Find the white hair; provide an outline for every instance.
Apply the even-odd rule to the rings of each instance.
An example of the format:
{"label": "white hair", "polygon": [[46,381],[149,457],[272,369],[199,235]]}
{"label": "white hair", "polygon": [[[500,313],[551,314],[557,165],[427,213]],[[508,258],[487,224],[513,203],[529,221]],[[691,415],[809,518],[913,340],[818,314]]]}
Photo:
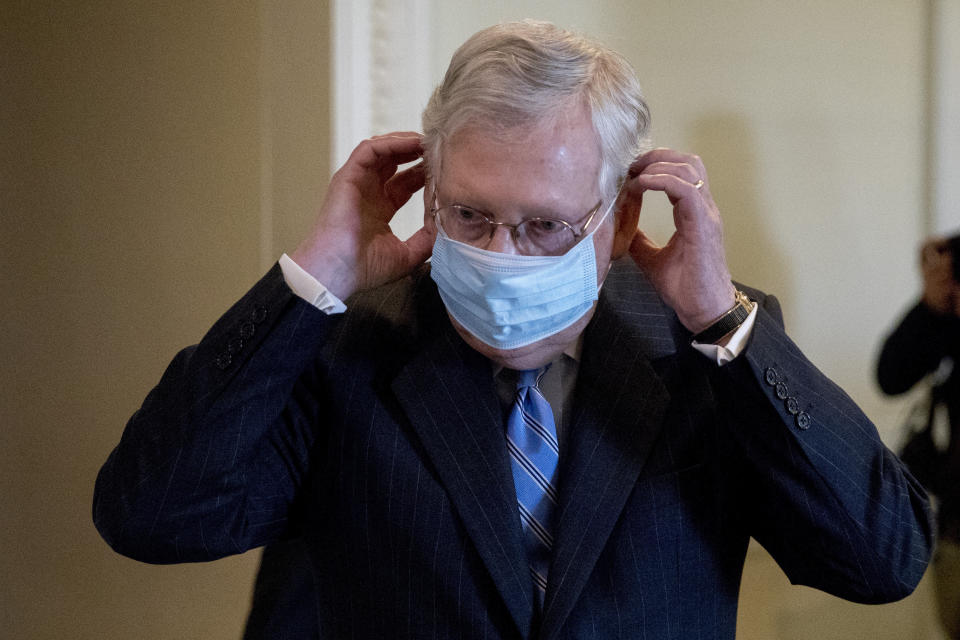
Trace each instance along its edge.
{"label": "white hair", "polygon": [[632,160],[650,147],[647,136],[650,120],[649,110],[632,67],[623,57],[600,44],[546,22],[527,21],[492,26],[473,35],[455,52],[442,82],[434,91],[423,113],[424,150],[431,176],[436,176],[442,165],[442,146],[464,126],[479,127],[494,134],[530,127],[560,117],[576,104],[587,107],[598,139],[601,158],[599,192],[609,199],[615,194]]}

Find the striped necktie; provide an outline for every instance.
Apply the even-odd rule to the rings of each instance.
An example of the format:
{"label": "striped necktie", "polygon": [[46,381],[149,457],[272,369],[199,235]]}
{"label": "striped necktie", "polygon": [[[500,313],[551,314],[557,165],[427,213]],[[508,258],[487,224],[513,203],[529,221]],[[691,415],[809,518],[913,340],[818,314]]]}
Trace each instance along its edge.
{"label": "striped necktie", "polygon": [[558,444],[553,414],[549,404],[537,387],[546,369],[519,371],[516,398],[507,420],[507,441],[523,530],[524,542],[540,608],[542,609],[553,542],[553,525],[557,501],[556,476],[558,457]]}

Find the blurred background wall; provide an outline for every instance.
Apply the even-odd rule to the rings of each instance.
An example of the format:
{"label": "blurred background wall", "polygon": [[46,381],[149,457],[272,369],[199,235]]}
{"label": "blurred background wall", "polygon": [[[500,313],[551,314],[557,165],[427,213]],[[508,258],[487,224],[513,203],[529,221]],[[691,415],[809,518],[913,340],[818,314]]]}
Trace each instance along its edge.
{"label": "blurred background wall", "polygon": [[[456,46],[472,32],[502,19],[546,18],[595,36],[625,54],[636,67],[652,108],[655,144],[693,151],[704,157],[725,222],[728,253],[735,278],[779,294],[790,332],[806,353],[857,400],[894,447],[907,401],[881,398],[871,370],[879,341],[918,292],[915,249],[925,233],[960,226],[957,213],[937,209],[932,195],[955,184],[941,146],[943,68],[960,69],[955,50],[942,45],[943,1],[876,0],[867,11],[859,0],[673,2],[669,0],[569,2],[328,2],[124,1],[1,1],[0,18],[0,288],[3,302],[0,381],[0,636],[15,638],[239,638],[258,552],[205,565],[150,567],[114,555],[99,538],[89,518],[94,476],[132,414],[176,350],[194,341],[283,251],[292,249],[313,216],[336,160],[362,137],[392,129],[418,129],[418,114]],[[738,635],[739,639],[938,638],[927,583],[901,604],[865,608],[790,584],[758,547],[748,557]],[[670,234],[669,209],[656,201],[647,205],[640,224],[664,241]],[[394,225],[403,236],[419,226],[422,210],[404,210]]]}
{"label": "blurred background wall", "polygon": [[309,0],[276,2],[102,0],[88,2],[4,1],[0,10],[0,228],[3,313],[0,410],[0,638],[239,638],[259,552],[206,565],[153,567],[118,557],[101,541],[90,521],[93,480],[126,422],[177,350],[198,340],[217,317],[303,232],[329,178],[329,8]]}

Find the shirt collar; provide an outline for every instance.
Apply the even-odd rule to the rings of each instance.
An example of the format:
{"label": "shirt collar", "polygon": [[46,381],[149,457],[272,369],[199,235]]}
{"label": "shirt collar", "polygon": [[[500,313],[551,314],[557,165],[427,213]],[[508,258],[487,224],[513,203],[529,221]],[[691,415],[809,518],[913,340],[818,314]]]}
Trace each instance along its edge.
{"label": "shirt collar", "polygon": [[[584,336],[584,332],[581,332],[577,339],[567,345],[558,359],[566,356],[573,360],[578,365],[579,365],[582,353]],[[491,361],[493,376],[496,378],[500,374],[504,367]]]}

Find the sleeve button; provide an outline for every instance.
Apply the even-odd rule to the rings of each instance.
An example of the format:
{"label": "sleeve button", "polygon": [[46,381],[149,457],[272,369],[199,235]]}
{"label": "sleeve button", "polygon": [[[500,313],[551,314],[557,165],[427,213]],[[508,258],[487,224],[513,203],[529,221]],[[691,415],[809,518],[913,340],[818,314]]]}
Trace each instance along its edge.
{"label": "sleeve button", "polygon": [[805,411],[801,411],[796,415],[795,420],[797,427],[802,430],[806,430],[810,427],[811,419],[809,414]]}
{"label": "sleeve button", "polygon": [[788,391],[787,386],[781,382],[776,384],[775,389],[775,393],[778,399],[785,400],[788,396]]}
{"label": "sleeve button", "polygon": [[253,336],[255,332],[255,325],[251,322],[246,322],[241,326],[240,331],[240,336],[242,340],[247,340]]}
{"label": "sleeve button", "polygon": [[228,342],[226,349],[228,354],[233,354],[238,352],[242,349],[243,345],[243,340],[240,338],[234,338]]}
{"label": "sleeve button", "polygon": [[786,400],[785,405],[788,412],[792,415],[796,416],[800,412],[800,408],[799,403],[794,397],[788,397]]}
{"label": "sleeve button", "polygon": [[265,319],[267,315],[267,309],[262,305],[256,305],[251,314],[251,318],[254,323],[258,324],[262,323]]}
{"label": "sleeve button", "polygon": [[768,367],[765,371],[764,376],[765,381],[768,385],[772,386],[776,385],[779,380],[778,372],[772,367]]}
{"label": "sleeve button", "polygon": [[221,370],[227,369],[232,363],[232,356],[230,353],[224,352],[217,357],[215,361],[215,365]]}

